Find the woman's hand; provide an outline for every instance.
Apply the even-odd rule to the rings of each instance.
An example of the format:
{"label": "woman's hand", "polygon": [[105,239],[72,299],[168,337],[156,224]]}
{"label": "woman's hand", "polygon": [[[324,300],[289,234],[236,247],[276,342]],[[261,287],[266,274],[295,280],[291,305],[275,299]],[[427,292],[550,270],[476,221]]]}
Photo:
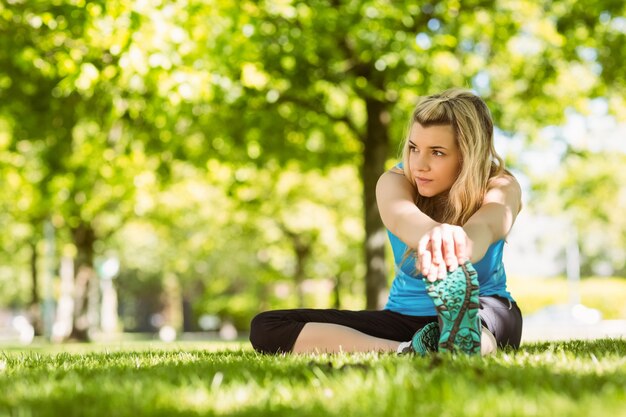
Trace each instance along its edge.
{"label": "woman's hand", "polygon": [[461,264],[468,260],[469,256],[467,252],[469,240],[467,235],[462,227],[448,224],[441,224],[434,227],[425,234],[419,241],[417,250],[418,268],[422,274],[430,281],[433,282],[437,279],[441,279],[445,278],[448,271],[453,271]]}

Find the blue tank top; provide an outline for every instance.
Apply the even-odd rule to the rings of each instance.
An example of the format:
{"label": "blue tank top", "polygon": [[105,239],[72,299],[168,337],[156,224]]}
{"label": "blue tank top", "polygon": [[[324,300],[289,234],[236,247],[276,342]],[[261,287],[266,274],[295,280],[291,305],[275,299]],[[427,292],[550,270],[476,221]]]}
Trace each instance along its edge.
{"label": "blue tank top", "polygon": [[[425,285],[422,280],[423,276],[417,273],[415,266],[415,253],[404,258],[408,246],[396,236],[388,231],[390,241],[394,257],[396,274],[392,284],[388,300],[385,309],[406,315],[417,316],[436,316],[436,311],[432,301],[426,292]],[[480,288],[480,296],[496,295],[514,301],[506,287],[506,275],[502,261],[504,240],[498,240],[490,245],[484,257],[478,262],[473,265],[477,272]]]}

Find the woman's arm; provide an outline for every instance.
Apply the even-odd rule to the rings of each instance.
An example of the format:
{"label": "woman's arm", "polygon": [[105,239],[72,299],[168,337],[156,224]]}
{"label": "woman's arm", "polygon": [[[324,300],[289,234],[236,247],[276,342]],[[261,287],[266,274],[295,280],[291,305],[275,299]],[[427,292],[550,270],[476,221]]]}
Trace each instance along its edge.
{"label": "woman's arm", "polygon": [[394,168],[390,171],[385,172],[378,180],[376,190],[377,203],[379,212],[382,220],[387,229],[390,231],[411,248],[417,249],[420,240],[423,235],[434,227],[440,224],[419,210],[415,203],[416,191],[401,171]]}
{"label": "woman's arm", "polygon": [[467,259],[475,263],[483,258],[490,245],[508,234],[521,208],[521,189],[516,179],[508,174],[491,179],[481,207],[462,227],[438,223],[419,210],[415,203],[416,191],[400,170],[394,169],[383,174],[378,181],[376,191],[378,208],[383,222],[388,229],[409,247],[417,250],[418,260],[417,268],[431,281],[445,277],[446,270],[453,270]]}
{"label": "woman's arm", "polygon": [[462,226],[468,237],[468,251],[471,262],[476,262],[483,258],[490,245],[495,242],[506,237],[510,231],[521,208],[521,189],[516,179],[508,174],[503,174],[490,180],[481,208]]}
{"label": "woman's arm", "polygon": [[[467,237],[461,227],[438,223],[416,207],[415,200],[417,191],[406,178],[402,171],[394,168],[381,176],[378,182],[376,191],[378,208],[383,222],[387,228],[410,248],[416,250],[418,260],[416,267],[421,273],[432,281],[438,278],[444,278],[446,274],[446,269],[454,270],[462,260],[466,259],[465,253]],[[448,257],[444,260],[444,254],[443,245],[447,248]]]}
{"label": "woman's arm", "polygon": [[485,255],[490,245],[498,240],[505,238],[511,229],[517,215],[521,209],[521,189],[516,179],[508,174],[503,174],[490,180],[481,206],[462,227],[443,224],[435,227],[423,236],[418,247],[419,268],[429,281],[433,281],[438,278],[443,279],[447,270],[452,271],[468,259],[474,263],[480,261]]}

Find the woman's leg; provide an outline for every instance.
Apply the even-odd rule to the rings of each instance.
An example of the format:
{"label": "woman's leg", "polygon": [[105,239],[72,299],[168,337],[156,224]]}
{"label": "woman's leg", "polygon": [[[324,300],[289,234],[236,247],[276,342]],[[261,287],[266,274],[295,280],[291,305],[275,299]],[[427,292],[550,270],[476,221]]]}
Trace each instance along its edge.
{"label": "woman's leg", "polygon": [[495,296],[480,296],[479,316],[483,324],[494,337],[498,347],[503,348],[509,346],[515,349],[519,348],[521,340],[522,328],[522,314],[516,303],[512,302],[506,298]]}
{"label": "woman's leg", "polygon": [[393,352],[397,351],[400,342],[371,336],[346,326],[329,323],[321,323],[311,322],[305,324],[295,342],[292,351],[294,353],[326,353],[349,352],[366,352],[370,351]]}
{"label": "woman's leg", "polygon": [[481,356],[485,356],[497,353],[497,342],[493,334],[483,325],[481,328],[481,348],[480,350]]}
{"label": "woman's leg", "polygon": [[373,350],[389,351],[401,341],[410,340],[414,333],[429,322],[436,321],[436,317],[423,317],[407,316],[386,310],[378,311],[363,311],[301,309],[279,310],[260,313],[251,322],[250,341],[256,350],[263,353],[310,352],[366,351]]}
{"label": "woman's leg", "polygon": [[495,352],[498,347],[511,346],[518,349],[520,343],[522,324],[522,316],[516,304],[505,298],[494,296],[479,296],[479,286],[476,272],[471,263],[467,262],[454,271],[449,273],[445,279],[426,284],[427,292],[433,301],[437,310],[441,333],[438,346],[440,351],[461,351],[471,355],[476,354],[486,355]]}

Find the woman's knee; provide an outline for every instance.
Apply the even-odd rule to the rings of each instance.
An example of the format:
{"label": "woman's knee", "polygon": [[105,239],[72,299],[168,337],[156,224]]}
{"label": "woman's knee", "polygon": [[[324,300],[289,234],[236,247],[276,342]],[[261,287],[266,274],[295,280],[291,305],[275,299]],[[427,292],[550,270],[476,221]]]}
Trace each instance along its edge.
{"label": "woman's knee", "polygon": [[254,349],[259,352],[271,354],[289,352],[295,340],[291,342],[289,335],[293,332],[291,328],[298,323],[292,323],[285,318],[285,314],[281,314],[281,311],[267,311],[257,315],[252,319],[250,329],[250,341]]}
{"label": "woman's knee", "polygon": [[265,331],[268,312],[264,312],[256,315],[252,320],[250,326],[250,334],[249,339],[254,349],[260,352],[266,353],[265,352],[267,345],[267,332]]}
{"label": "woman's knee", "polygon": [[483,324],[494,336],[500,348],[509,347],[516,349],[520,347],[522,328],[522,318],[520,310],[515,303],[500,297],[481,297],[481,308],[479,311],[479,315]]}

